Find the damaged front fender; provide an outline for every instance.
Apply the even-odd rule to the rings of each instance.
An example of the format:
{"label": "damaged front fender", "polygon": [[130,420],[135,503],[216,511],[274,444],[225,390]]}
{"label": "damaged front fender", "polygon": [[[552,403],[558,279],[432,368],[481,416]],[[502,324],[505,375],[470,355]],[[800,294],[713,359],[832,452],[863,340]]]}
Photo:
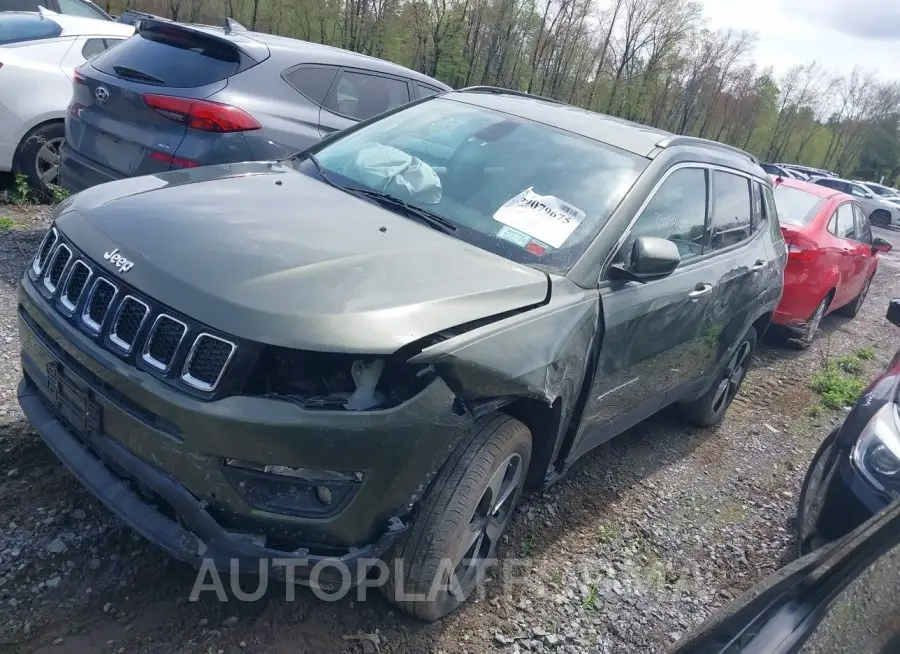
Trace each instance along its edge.
{"label": "damaged front fender", "polygon": [[598,292],[580,288],[565,278],[552,278],[551,300],[546,304],[483,326],[431,346],[409,360],[415,364],[432,364],[455,393],[465,402],[502,398],[532,398],[551,404],[561,397],[564,415],[573,402],[582,383],[593,341],[596,337],[600,307]]}

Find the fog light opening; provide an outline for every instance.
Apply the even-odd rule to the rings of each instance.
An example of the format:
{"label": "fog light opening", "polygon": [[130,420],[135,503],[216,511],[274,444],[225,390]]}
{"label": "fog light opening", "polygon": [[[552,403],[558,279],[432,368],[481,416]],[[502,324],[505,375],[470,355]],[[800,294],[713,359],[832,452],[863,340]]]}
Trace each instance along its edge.
{"label": "fog light opening", "polygon": [[327,506],[331,503],[332,499],[332,493],[330,489],[325,486],[320,485],[316,487],[316,491],[317,497],[322,504]]}

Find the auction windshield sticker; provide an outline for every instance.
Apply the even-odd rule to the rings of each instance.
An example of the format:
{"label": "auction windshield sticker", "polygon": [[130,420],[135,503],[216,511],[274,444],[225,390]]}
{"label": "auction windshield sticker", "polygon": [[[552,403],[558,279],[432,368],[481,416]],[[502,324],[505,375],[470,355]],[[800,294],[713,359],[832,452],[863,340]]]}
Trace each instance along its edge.
{"label": "auction windshield sticker", "polygon": [[572,205],[552,195],[540,195],[530,187],[503,204],[493,215],[494,220],[513,228],[549,245],[554,248],[560,248],[584,219],[586,214]]}

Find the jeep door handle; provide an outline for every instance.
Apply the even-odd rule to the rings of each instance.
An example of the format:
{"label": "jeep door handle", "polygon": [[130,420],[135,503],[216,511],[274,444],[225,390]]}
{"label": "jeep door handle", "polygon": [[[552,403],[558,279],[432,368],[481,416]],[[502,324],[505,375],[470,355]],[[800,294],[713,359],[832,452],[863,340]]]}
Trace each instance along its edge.
{"label": "jeep door handle", "polygon": [[710,294],[713,290],[713,286],[707,283],[703,283],[697,285],[694,290],[688,293],[688,297],[692,300],[695,300]]}
{"label": "jeep door handle", "polygon": [[765,261],[761,260],[757,260],[751,268],[752,273],[753,272],[757,272],[764,269],[767,265]]}

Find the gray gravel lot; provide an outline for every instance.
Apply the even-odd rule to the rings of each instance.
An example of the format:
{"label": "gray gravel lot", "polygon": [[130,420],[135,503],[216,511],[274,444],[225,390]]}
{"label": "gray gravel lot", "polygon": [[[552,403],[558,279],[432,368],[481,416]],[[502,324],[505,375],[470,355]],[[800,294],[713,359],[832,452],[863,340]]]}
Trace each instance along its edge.
{"label": "gray gravel lot", "polygon": [[581,461],[567,478],[543,494],[527,497],[517,513],[503,555],[526,559],[524,580],[503,592],[495,582],[484,599],[471,603],[439,624],[420,624],[401,615],[373,593],[364,604],[350,598],[326,604],[299,588],[295,602],[285,602],[283,587],[272,584],[264,598],[252,603],[218,602],[210,592],[196,602],[186,601],[195,579],[195,571],[169,559],[113,518],[62,468],[25,423],[14,397],[19,375],[15,281],[46,225],[47,211],[0,206],[0,216],[13,217],[18,227],[0,236],[0,652],[477,652],[657,652],[793,556],[793,517],[803,473],[822,436],[841,418],[842,411],[809,412],[816,400],[806,381],[827,359],[870,345],[878,354],[862,374],[867,378],[883,367],[899,344],[896,330],[883,319],[888,299],[900,289],[900,233],[874,230],[894,243],[899,252],[885,255],[863,311],[854,321],[829,316],[814,347],[799,353],[771,336],[762,343],[739,396],[723,424],[713,429],[689,429],[668,411],[647,421]]}

